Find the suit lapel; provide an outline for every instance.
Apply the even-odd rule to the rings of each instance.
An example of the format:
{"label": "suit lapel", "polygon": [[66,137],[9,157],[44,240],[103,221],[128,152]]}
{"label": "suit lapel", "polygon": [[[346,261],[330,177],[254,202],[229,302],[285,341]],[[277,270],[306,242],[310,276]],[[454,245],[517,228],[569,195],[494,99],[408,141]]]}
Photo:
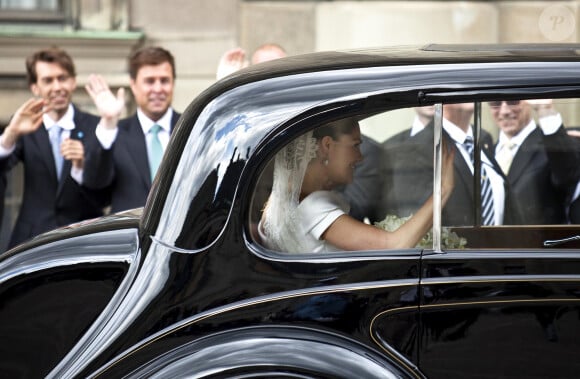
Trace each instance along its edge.
{"label": "suit lapel", "polygon": [[456,150],[454,159],[454,163],[455,171],[458,177],[464,184],[463,188],[467,188],[467,193],[473,202],[473,195],[474,189],[473,185],[474,177],[469,167],[465,161],[461,153],[454,144],[453,145]]}
{"label": "suit lapel", "polygon": [[70,160],[63,160],[63,165],[60,178],[58,184],[57,195],[57,199],[61,193],[65,183],[70,175],[71,171],[72,164]]}
{"label": "suit lapel", "polygon": [[135,114],[130,121],[126,130],[126,138],[124,139],[127,150],[131,158],[141,177],[146,188],[150,188],[151,184],[150,171],[149,167],[146,140],[136,114]]}
{"label": "suit lapel", "polygon": [[36,132],[31,134],[31,139],[36,146],[38,152],[42,159],[43,163],[46,167],[49,173],[50,177],[55,178],[57,177],[54,157],[52,151],[52,147],[49,136],[43,123]]}
{"label": "suit lapel", "polygon": [[171,135],[173,131],[175,126],[177,123],[181,115],[182,114],[176,113],[178,112],[173,111],[172,117],[170,130],[169,132]]}
{"label": "suit lapel", "polygon": [[517,181],[529,166],[534,156],[538,151],[539,146],[541,142],[541,131],[537,127],[524,141],[518,150],[511,164],[508,175],[509,180],[513,183]]}

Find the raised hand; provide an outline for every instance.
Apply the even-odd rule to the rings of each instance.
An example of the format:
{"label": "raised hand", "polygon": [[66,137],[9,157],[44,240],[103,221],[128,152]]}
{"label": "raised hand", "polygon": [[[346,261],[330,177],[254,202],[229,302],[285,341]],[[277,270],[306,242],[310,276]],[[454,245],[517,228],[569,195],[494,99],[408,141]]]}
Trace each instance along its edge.
{"label": "raised hand", "polygon": [[117,123],[125,107],[125,101],[124,88],[119,88],[115,96],[102,76],[93,74],[88,77],[88,82],[85,88],[87,92],[92,99],[101,117],[101,123],[105,128],[112,129],[116,128]]}
{"label": "raised hand", "polygon": [[528,100],[523,100],[528,103],[536,113],[539,118],[547,116],[554,115],[558,113],[553,104],[553,99],[533,99]]}
{"label": "raised hand", "polygon": [[223,54],[220,60],[217,71],[216,78],[218,80],[237,71],[241,69],[249,66],[249,62],[246,57],[246,53],[243,49],[238,47],[239,48],[234,48],[227,51]]}
{"label": "raised hand", "polygon": [[19,107],[11,119],[9,124],[6,128],[0,139],[2,146],[6,148],[12,148],[20,136],[31,133],[37,130],[42,123],[42,115],[50,110],[44,99],[31,98]]}
{"label": "raised hand", "polygon": [[84,165],[84,147],[81,141],[73,139],[67,138],[62,141],[60,149],[61,154],[65,160],[70,160],[73,166],[78,169],[82,169]]}

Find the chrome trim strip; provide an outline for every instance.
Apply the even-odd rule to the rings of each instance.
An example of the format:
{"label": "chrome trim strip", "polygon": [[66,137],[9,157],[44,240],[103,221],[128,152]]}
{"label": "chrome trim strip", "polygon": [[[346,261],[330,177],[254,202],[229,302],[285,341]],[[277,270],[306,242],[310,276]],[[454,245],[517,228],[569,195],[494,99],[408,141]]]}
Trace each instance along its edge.
{"label": "chrome trim strip", "polygon": [[434,168],[433,175],[434,179],[433,190],[433,241],[433,250],[437,253],[442,253],[441,244],[441,234],[442,230],[441,225],[441,213],[442,209],[441,192],[442,147],[442,103],[435,104],[434,125]]}
{"label": "chrome trim strip", "polygon": [[555,260],[564,259],[569,260],[576,259],[580,259],[580,251],[572,249],[568,250],[562,249],[551,250],[541,249],[519,249],[519,251],[514,249],[509,250],[505,248],[497,249],[489,249],[484,252],[479,249],[474,249],[470,250],[466,249],[449,250],[444,254],[429,254],[428,250],[424,251],[422,258],[423,264],[434,264],[441,261],[452,260],[465,260],[469,261],[478,260],[496,260],[501,258],[503,260],[520,260],[524,259],[545,260]]}
{"label": "chrome trim strip", "polygon": [[[580,299],[571,299],[556,298],[552,299],[514,299],[506,300],[484,301],[462,302],[454,302],[437,304],[433,304],[421,305],[421,309],[427,309],[447,307],[458,307],[476,305],[493,305],[510,304],[523,303],[527,304],[536,303],[580,303]],[[393,308],[385,311],[376,316],[376,317],[390,313],[403,312],[408,310],[413,307],[402,307],[400,308]]]}
{"label": "chrome trim strip", "polygon": [[292,263],[325,264],[356,262],[379,261],[383,262],[401,260],[407,260],[412,259],[418,261],[421,257],[421,249],[414,248],[412,249],[385,251],[386,250],[379,250],[364,252],[353,252],[323,253],[296,254],[273,252],[267,250],[261,246],[257,247],[253,242],[249,242],[245,236],[246,241],[246,245],[250,250],[254,254],[261,259],[274,262]]}
{"label": "chrome trim strip", "polygon": [[[133,259],[129,252],[135,245],[126,243],[135,232],[132,228],[119,231],[111,232],[104,232],[76,237],[61,241],[52,242],[20,253],[0,262],[0,285],[18,276],[57,267],[74,265],[84,263],[113,262],[124,262],[131,263]],[[123,248],[116,251],[111,251],[111,246]]]}
{"label": "chrome trim strip", "polygon": [[561,239],[553,240],[545,240],[543,244],[545,248],[546,247],[551,247],[567,243],[573,241],[580,240],[580,235],[576,235],[571,237]]}
{"label": "chrome trim strip", "polygon": [[[473,129],[474,137],[474,143],[473,163],[474,169],[472,178],[473,182],[474,194],[481,194],[481,146],[482,148],[481,139],[481,132],[482,128],[481,121],[481,102],[474,102],[474,125]],[[483,222],[482,215],[482,201],[474,201],[475,219],[475,225],[481,226]],[[481,195],[474,196],[475,199],[480,199]]]}
{"label": "chrome trim strip", "polygon": [[173,245],[165,242],[154,236],[150,236],[150,238],[154,244],[157,244],[168,249],[175,252],[179,253],[196,254],[205,251],[209,247],[205,247],[202,249],[191,250],[187,249],[180,248]]}
{"label": "chrome trim strip", "polygon": [[421,280],[421,285],[457,284],[466,283],[487,283],[510,282],[580,282],[580,276],[576,275],[537,275],[531,276],[527,275],[525,276],[512,275],[508,276],[503,276],[492,279],[488,279],[491,277],[477,276],[469,276],[461,277],[461,280],[457,280],[457,277],[451,278],[429,278]]}

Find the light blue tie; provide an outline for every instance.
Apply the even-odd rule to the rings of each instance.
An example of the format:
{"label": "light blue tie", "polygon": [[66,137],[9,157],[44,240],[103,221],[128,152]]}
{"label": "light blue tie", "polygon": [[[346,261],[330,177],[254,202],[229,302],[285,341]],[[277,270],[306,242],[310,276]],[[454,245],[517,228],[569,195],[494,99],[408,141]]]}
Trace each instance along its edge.
{"label": "light blue tie", "polygon": [[149,131],[150,136],[148,150],[148,157],[151,177],[151,181],[154,178],[163,156],[163,148],[159,139],[158,134],[161,129],[160,125],[154,124]]}
{"label": "light blue tie", "polygon": [[[495,217],[494,206],[493,193],[490,180],[485,171],[483,165],[481,167],[481,201],[482,223],[484,225],[494,225]],[[464,142],[464,146],[469,155],[471,159],[472,165],[474,162],[474,145],[473,141],[471,137],[467,137]]]}
{"label": "light blue tie", "polygon": [[62,132],[62,128],[55,124],[49,130],[49,136],[51,144],[55,165],[58,180],[60,179],[62,171],[63,158],[60,152],[61,136]]}

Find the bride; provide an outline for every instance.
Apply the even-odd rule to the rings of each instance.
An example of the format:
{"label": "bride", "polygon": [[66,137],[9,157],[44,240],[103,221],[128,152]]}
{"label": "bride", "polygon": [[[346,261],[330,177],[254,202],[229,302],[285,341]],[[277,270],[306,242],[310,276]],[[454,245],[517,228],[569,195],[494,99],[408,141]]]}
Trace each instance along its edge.
{"label": "bride", "polygon": [[[433,204],[432,195],[407,222],[393,233],[361,222],[348,215],[350,207],[342,195],[333,189],[352,182],[356,164],[361,162],[363,157],[360,151],[361,137],[360,129],[357,121],[351,118],[346,118],[326,124],[301,136],[283,148],[276,156],[272,191],[264,209],[258,229],[261,238],[265,246],[273,250],[294,253],[410,248],[414,247],[432,226]],[[442,176],[442,205],[446,204],[454,186],[453,167],[454,149],[448,152],[444,149]]]}

